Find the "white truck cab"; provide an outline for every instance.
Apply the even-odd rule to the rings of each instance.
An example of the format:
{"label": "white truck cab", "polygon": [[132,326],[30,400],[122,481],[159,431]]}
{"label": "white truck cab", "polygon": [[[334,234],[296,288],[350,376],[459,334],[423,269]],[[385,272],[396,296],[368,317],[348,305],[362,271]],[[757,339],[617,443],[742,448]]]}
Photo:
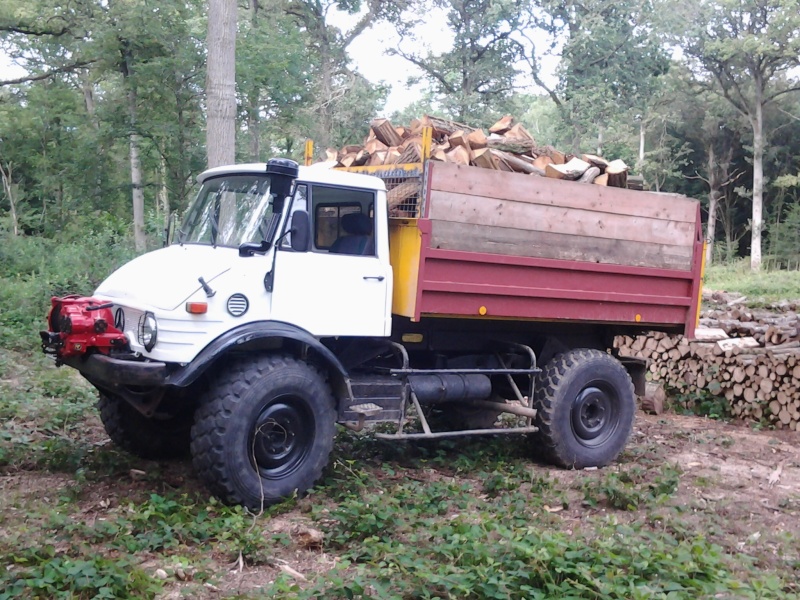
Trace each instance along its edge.
{"label": "white truck cab", "polygon": [[[94,297],[114,304],[114,324],[125,333],[132,350],[152,360],[188,364],[214,339],[238,326],[263,321],[287,322],[315,336],[390,336],[392,271],[389,259],[385,186],[380,178],[301,166],[290,197],[284,201],[271,192],[271,177],[264,163],[212,168],[199,176],[200,192],[170,246],[144,255],[122,266],[99,286]],[[291,242],[292,214],[300,210],[309,213],[312,226],[309,252],[294,252]]]}

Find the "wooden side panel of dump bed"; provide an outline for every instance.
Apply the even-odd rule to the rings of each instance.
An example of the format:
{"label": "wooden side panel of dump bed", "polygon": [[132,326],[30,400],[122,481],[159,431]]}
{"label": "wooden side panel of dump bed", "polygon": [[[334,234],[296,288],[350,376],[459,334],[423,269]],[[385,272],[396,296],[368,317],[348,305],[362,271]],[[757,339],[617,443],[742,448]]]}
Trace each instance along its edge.
{"label": "wooden side panel of dump bed", "polygon": [[441,163],[428,163],[422,219],[393,222],[392,240],[405,239],[392,250],[392,264],[404,273],[404,281],[396,281],[396,290],[404,293],[403,302],[397,303],[395,313],[418,320],[427,315],[497,319],[514,319],[622,324],[693,334],[699,295],[702,244],[699,203],[681,196],[632,191]]}
{"label": "wooden side panel of dump bed", "polygon": [[426,215],[432,222],[432,248],[633,266],[687,270],[691,270],[696,226],[697,202],[678,195],[649,193],[455,165],[430,163]]}

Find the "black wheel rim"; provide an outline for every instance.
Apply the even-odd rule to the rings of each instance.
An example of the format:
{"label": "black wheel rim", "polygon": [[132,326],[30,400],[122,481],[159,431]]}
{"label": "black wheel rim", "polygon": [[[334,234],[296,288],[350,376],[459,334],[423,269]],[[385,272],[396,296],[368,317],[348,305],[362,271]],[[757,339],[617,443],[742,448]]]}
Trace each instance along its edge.
{"label": "black wheel rim", "polygon": [[281,479],[293,473],[303,462],[313,444],[314,434],[314,417],[307,404],[302,398],[295,396],[283,396],[272,401],[261,410],[255,423],[249,439],[250,459],[263,479]]}
{"label": "black wheel rim", "polygon": [[619,426],[620,418],[620,403],[618,394],[609,386],[602,383],[595,382],[584,387],[578,394],[572,404],[571,415],[571,425],[577,440],[585,446],[591,447],[601,446],[611,437]]}

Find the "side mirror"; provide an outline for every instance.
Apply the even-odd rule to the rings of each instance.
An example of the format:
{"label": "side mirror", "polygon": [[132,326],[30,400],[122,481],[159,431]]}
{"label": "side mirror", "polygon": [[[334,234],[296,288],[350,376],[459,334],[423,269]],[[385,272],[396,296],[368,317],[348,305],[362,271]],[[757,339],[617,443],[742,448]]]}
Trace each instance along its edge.
{"label": "side mirror", "polygon": [[309,213],[303,210],[297,210],[292,214],[291,223],[291,246],[293,251],[300,252],[307,252],[311,250],[311,225]]}

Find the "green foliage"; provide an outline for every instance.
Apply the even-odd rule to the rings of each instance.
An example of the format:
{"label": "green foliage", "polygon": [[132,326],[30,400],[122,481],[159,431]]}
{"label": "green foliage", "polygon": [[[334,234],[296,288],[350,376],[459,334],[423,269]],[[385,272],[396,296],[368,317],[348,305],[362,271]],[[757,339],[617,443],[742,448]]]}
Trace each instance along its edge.
{"label": "green foliage", "polygon": [[763,271],[756,273],[751,272],[748,264],[744,261],[738,261],[727,264],[715,265],[706,270],[704,285],[708,289],[734,292],[748,297],[748,303],[767,303],[800,298],[800,270],[787,271],[783,270]]}
{"label": "green foliage", "polygon": [[[176,551],[192,545],[214,544],[215,548],[228,554],[233,561],[240,554],[252,564],[262,564],[268,557],[268,550],[272,543],[255,524],[254,517],[241,507],[225,507],[214,501],[202,502],[185,494],[167,497],[152,493],[146,502],[128,503],[112,511],[107,519],[89,524],[66,520],[59,514],[51,515],[51,526],[58,529],[65,537],[75,537],[93,543],[103,543],[123,553],[135,554],[147,551]],[[282,508],[272,508],[270,514],[276,514]]]}
{"label": "green foliage", "polygon": [[706,390],[700,390],[695,394],[679,394],[676,399],[679,404],[690,414],[712,418],[726,420],[731,418],[731,409],[729,401],[724,397],[712,391]]}
{"label": "green foliage", "polygon": [[[380,598],[543,598],[566,597],[630,598],[712,597],[716,594],[753,597],[764,592],[764,597],[781,597],[781,580],[767,577],[742,581],[728,565],[723,550],[699,535],[678,538],[664,532],[654,534],[641,524],[623,525],[612,519],[597,519],[587,536],[555,531],[545,526],[546,516],[539,517],[540,498],[525,492],[521,478],[516,489],[504,489],[498,496],[481,501],[466,484],[435,480],[422,484],[408,480],[381,486],[373,485],[341,500],[335,508],[324,513],[330,547],[342,556],[339,567],[311,588],[303,589],[282,578],[267,593],[289,598],[359,597],[369,590]],[[679,472],[665,467],[662,474],[650,483],[639,482],[632,473],[606,477],[601,487],[612,503],[628,510],[631,504],[666,499],[678,488]]]}
{"label": "green foliage", "polygon": [[453,49],[437,54],[429,51],[420,52],[412,49],[420,47],[420,41],[406,28],[404,38],[399,47],[390,52],[404,58],[421,69],[424,77],[428,82],[443,113],[456,120],[467,123],[480,123],[491,122],[504,113],[515,86],[517,71],[515,64],[520,50],[511,37],[522,28],[530,13],[530,3],[526,0],[441,0],[433,3],[446,12],[447,25],[453,36]]}
{"label": "green foliage", "polygon": [[604,504],[614,509],[630,511],[636,510],[645,504],[658,504],[663,503],[671,497],[677,491],[680,480],[680,469],[667,462],[655,476],[643,469],[636,467],[618,473],[610,472],[599,481],[585,481],[583,487],[585,505],[595,507]]}
{"label": "green foliage", "polygon": [[[213,501],[203,502],[186,495],[163,496],[153,493],[147,500],[140,502],[127,502],[107,512],[105,518],[88,521],[72,518],[63,510],[54,510],[44,517],[43,529],[53,533],[48,541],[32,540],[18,534],[7,538],[0,546],[0,557],[7,566],[0,575],[0,599],[47,597],[82,598],[152,598],[160,589],[160,583],[142,571],[137,557],[150,551],[175,556],[177,561],[192,548],[213,548],[232,561],[240,557],[252,566],[269,562],[273,545],[280,543],[279,536],[266,535],[257,525],[255,517],[240,507],[228,508]],[[206,580],[210,574],[200,571],[193,576],[198,580]],[[274,506],[267,515],[277,514],[283,508]],[[94,549],[101,544],[107,550],[100,554]],[[72,548],[67,552],[56,548]]]}
{"label": "green foliage", "polygon": [[68,231],[57,240],[40,237],[14,236],[0,233],[0,333],[6,341],[6,348],[32,348],[38,345],[37,331],[44,328],[51,297],[69,294],[91,295],[97,285],[114,270],[135,256],[126,237],[113,227],[93,230],[88,226],[82,233]]}
{"label": "green foliage", "polygon": [[800,271],[800,201],[789,207],[783,219],[769,226],[769,246],[771,258],[769,262],[771,266],[788,267]]}
{"label": "green foliage", "polygon": [[36,548],[17,549],[4,555],[4,562],[7,566],[0,575],[0,600],[9,600],[23,598],[92,598],[125,599],[154,598],[161,587],[158,581],[150,577],[127,558],[116,559],[98,555],[85,555],[74,557],[60,555],[51,544]]}
{"label": "green foliage", "polygon": [[[595,2],[567,3],[546,1],[541,3],[546,15],[544,26],[563,46],[558,72],[559,80],[553,92],[568,130],[568,142],[573,151],[594,151],[609,138],[620,137],[626,128],[632,126],[636,117],[642,118],[661,83],[660,79],[669,69],[667,54],[651,25],[654,11],[652,3],[629,0],[610,4],[601,0]],[[629,159],[620,149],[608,147],[606,155]],[[635,147],[628,139],[624,146]]]}

